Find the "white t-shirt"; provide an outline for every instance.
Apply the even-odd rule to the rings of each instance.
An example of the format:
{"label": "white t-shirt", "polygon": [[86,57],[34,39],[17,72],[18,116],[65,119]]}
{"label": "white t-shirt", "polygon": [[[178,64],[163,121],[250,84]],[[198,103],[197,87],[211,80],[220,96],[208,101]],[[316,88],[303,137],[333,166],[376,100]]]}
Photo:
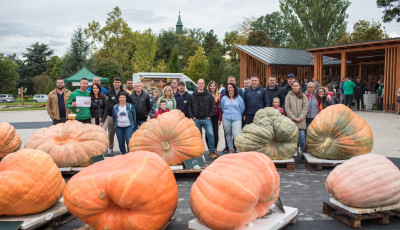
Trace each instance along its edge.
{"label": "white t-shirt", "polygon": [[119,109],[117,115],[117,126],[120,127],[125,127],[130,126],[130,124],[128,114],[126,109],[126,105],[124,106],[119,106]]}

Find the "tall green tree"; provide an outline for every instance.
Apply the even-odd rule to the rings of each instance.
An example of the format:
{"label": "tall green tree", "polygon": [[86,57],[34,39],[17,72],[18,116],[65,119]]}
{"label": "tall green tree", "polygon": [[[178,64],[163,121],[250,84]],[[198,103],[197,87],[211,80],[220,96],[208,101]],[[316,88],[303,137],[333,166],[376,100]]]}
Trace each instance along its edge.
{"label": "tall green tree", "polygon": [[285,29],[283,21],[283,17],[280,11],[276,11],[269,14],[264,15],[266,16],[261,16],[254,21],[252,23],[250,29],[253,31],[261,30],[265,32],[269,38],[273,39],[274,46],[279,47],[285,47],[289,41],[289,37],[287,32]]}
{"label": "tall green tree", "polygon": [[230,61],[236,64],[237,63],[239,63],[239,59],[240,51],[239,51],[233,46],[236,44],[246,45],[247,43],[247,39],[245,36],[241,35],[240,35],[238,31],[233,31],[229,32],[226,32],[223,40],[224,52],[228,55],[230,56]]}
{"label": "tall green tree", "polygon": [[152,72],[154,68],[155,64],[155,58],[157,47],[156,37],[155,36],[150,29],[147,30],[142,33],[136,35],[136,48],[134,54],[133,62],[134,68],[134,72]]}
{"label": "tall green tree", "polygon": [[70,75],[74,74],[84,67],[89,67],[87,66],[88,62],[88,58],[90,54],[91,46],[89,42],[87,40],[81,27],[78,27],[78,29],[74,31],[74,33],[71,39],[71,43],[67,53],[64,57],[64,63],[65,71]]}
{"label": "tall green tree", "polygon": [[377,4],[378,8],[384,8],[383,22],[390,22],[393,20],[397,21],[395,22],[400,22],[400,0],[377,0]]}
{"label": "tall green tree", "polygon": [[204,39],[203,45],[205,54],[207,57],[210,54],[213,49],[221,47],[218,41],[218,39],[216,33],[215,35],[213,30],[210,30],[210,31],[206,33],[206,35]]}
{"label": "tall green tree", "polygon": [[186,36],[191,38],[199,45],[203,44],[203,43],[206,36],[206,32],[200,28],[195,28],[191,29],[184,29],[184,34],[188,35]]}
{"label": "tall green tree", "polygon": [[95,21],[90,22],[87,28],[83,29],[87,38],[91,39],[92,46],[98,57],[102,57],[104,59],[109,59],[116,60],[119,66],[121,66],[123,71],[123,80],[131,76],[133,71],[133,63],[134,52],[136,48],[135,41],[137,33],[133,32],[126,21],[122,17],[122,13],[119,7],[115,7],[109,14],[105,24],[102,28],[99,22]]}
{"label": "tall green tree", "polygon": [[0,75],[1,81],[0,88],[0,92],[10,94],[16,95],[17,91],[17,85],[19,77],[19,75],[17,71],[19,67],[16,63],[12,62],[14,61],[8,57],[4,56],[4,54],[0,53]]}
{"label": "tall green tree", "polygon": [[202,78],[208,81],[207,75],[208,71],[208,61],[206,56],[204,53],[204,48],[200,46],[196,52],[194,56],[189,57],[188,64],[188,66],[184,68],[183,73],[188,76],[196,83],[198,79]]}
{"label": "tall green tree", "polygon": [[211,51],[211,52],[208,57],[208,64],[209,62],[208,69],[208,79],[211,80],[222,83],[222,79],[224,75],[225,71],[225,61],[223,57],[223,53],[221,48],[216,48]]}
{"label": "tall green tree", "polygon": [[386,39],[384,38],[389,38],[389,35],[385,32],[383,27],[380,22],[376,22],[374,21],[370,22],[365,20],[360,20],[354,24],[353,28],[353,32],[347,32],[343,34],[343,37],[336,43],[339,44],[352,43],[359,42],[375,40]]}
{"label": "tall green tree", "polygon": [[34,44],[30,46],[32,47],[27,48],[27,53],[23,53],[24,63],[20,68],[20,79],[19,86],[21,86],[28,89],[28,94],[33,94],[34,92],[32,79],[36,76],[40,75],[46,71],[46,64],[49,60],[54,51],[47,46],[49,45],[44,44],[40,44],[37,42]]}
{"label": "tall green tree", "polygon": [[177,47],[175,47],[172,52],[169,60],[168,67],[168,72],[171,73],[177,73],[181,72],[180,62],[178,54],[178,50]]}
{"label": "tall green tree", "polygon": [[347,24],[346,20],[348,17],[346,10],[350,4],[349,0],[321,0],[317,1],[313,0],[279,0],[280,4],[280,8],[283,16],[285,28],[294,42],[288,46],[295,48],[302,49],[321,46],[331,45],[338,41],[346,30]]}
{"label": "tall green tree", "polygon": [[274,45],[273,41],[272,39],[268,37],[267,33],[261,30],[256,30],[258,31],[251,31],[249,34],[248,40],[247,43],[248,45],[259,46],[264,46],[273,47]]}
{"label": "tall green tree", "polygon": [[172,49],[173,51],[174,47],[178,47],[178,53],[181,46],[182,47],[183,46],[182,41],[179,40],[179,34],[175,33],[175,31],[173,30],[166,30],[168,31],[163,30],[158,34],[157,39],[157,44],[156,59],[157,61],[164,60],[165,62],[169,62],[169,58],[171,57]]}
{"label": "tall green tree", "polygon": [[98,59],[93,63],[95,63],[93,68],[91,71],[96,74],[95,75],[109,78],[111,82],[113,78],[118,77],[122,78],[123,74],[123,69],[116,59],[104,57],[97,57]]}

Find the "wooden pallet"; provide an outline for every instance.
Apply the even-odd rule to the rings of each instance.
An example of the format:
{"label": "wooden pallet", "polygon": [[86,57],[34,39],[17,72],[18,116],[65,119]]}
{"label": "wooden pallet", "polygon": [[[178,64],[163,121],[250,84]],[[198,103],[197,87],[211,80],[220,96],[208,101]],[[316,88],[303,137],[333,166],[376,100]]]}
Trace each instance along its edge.
{"label": "wooden pallet", "polygon": [[63,176],[65,175],[69,175],[70,176],[74,175],[78,173],[86,167],[65,167],[63,168],[59,168],[60,171]]}
{"label": "wooden pallet", "polygon": [[360,229],[362,228],[361,221],[366,220],[371,220],[383,225],[389,224],[389,217],[396,216],[400,218],[400,211],[398,208],[396,209],[381,211],[372,212],[363,214],[357,214],[345,209],[345,208],[339,206],[330,202],[323,202],[323,213],[349,226],[353,228]]}
{"label": "wooden pallet", "polygon": [[347,160],[335,160],[321,159],[314,156],[311,153],[303,152],[302,157],[304,163],[308,170],[313,171],[323,171],[321,170],[326,169],[330,170],[341,164],[345,162]]}
{"label": "wooden pallet", "polygon": [[15,217],[9,216],[0,217],[0,229],[9,229],[1,227],[7,223],[7,222],[12,221],[20,221],[19,228],[12,228],[15,229],[33,230],[38,229],[56,229],[60,226],[76,218],[76,217],[70,214],[64,205],[62,198],[57,204],[47,210],[37,214],[22,216]]}
{"label": "wooden pallet", "polygon": [[275,165],[277,170],[295,170],[295,160],[292,158],[284,160],[273,160],[273,161]]}

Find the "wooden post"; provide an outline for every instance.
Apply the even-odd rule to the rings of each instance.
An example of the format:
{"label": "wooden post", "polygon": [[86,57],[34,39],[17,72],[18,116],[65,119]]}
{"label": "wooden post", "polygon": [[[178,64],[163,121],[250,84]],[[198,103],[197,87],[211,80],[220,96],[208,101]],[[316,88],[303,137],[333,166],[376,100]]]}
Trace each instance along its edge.
{"label": "wooden post", "polygon": [[314,80],[319,80],[320,84],[322,84],[322,78],[323,62],[322,55],[320,54],[314,54]]}
{"label": "wooden post", "polygon": [[347,76],[347,53],[344,51],[342,51],[341,54],[341,79],[346,78]]}
{"label": "wooden post", "polygon": [[364,77],[364,69],[365,69],[363,64],[359,64],[359,76],[362,82],[364,80],[363,75]]}
{"label": "wooden post", "polygon": [[[400,86],[400,46],[397,46],[396,49],[397,52],[396,53],[397,60],[396,64],[396,68],[395,83],[395,98],[397,98],[397,91],[399,90]],[[400,113],[400,103],[396,103],[398,113],[399,111]]]}

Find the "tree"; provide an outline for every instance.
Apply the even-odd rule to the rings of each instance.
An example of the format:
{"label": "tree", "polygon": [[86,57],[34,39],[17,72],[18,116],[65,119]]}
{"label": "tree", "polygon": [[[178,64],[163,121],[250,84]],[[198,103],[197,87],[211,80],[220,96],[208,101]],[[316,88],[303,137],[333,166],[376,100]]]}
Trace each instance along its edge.
{"label": "tree", "polygon": [[135,49],[135,40],[138,33],[134,33],[127,23],[121,16],[121,11],[119,7],[115,7],[112,12],[108,13],[108,17],[105,26],[101,27],[99,22],[93,21],[88,24],[88,28],[83,29],[87,38],[91,39],[91,43],[93,46],[93,50],[97,53],[96,55],[105,59],[115,60],[122,69],[123,73],[123,80],[131,76],[133,71],[133,60]]}
{"label": "tree", "polygon": [[46,64],[50,57],[54,51],[49,48],[47,44],[40,44],[37,42],[34,44],[30,46],[32,47],[27,48],[27,53],[23,53],[23,57],[25,58],[24,63],[20,68],[20,81],[19,86],[21,86],[28,89],[28,94],[32,94],[34,93],[33,89],[33,85],[32,78],[35,76],[41,75],[42,73],[46,72]]}
{"label": "tree", "polygon": [[258,31],[251,31],[249,34],[248,41],[248,45],[261,46],[266,46],[273,47],[274,45],[272,39],[268,37],[267,33],[261,30],[256,30]]}
{"label": "tree", "polygon": [[342,34],[345,32],[347,25],[346,19],[349,17],[346,11],[350,3],[348,0],[321,0],[317,1],[313,0],[279,0],[280,4],[280,8],[282,12],[284,21],[284,26],[293,41],[290,47],[295,48],[302,49],[321,46],[331,45],[340,39]]}
{"label": "tree", "polygon": [[90,53],[90,43],[87,41],[85,36],[81,27],[78,27],[78,29],[74,31],[74,33],[71,39],[71,43],[67,53],[64,57],[64,64],[65,70],[68,75],[71,75],[77,72],[84,67],[89,67],[87,66],[88,62],[88,57]]}
{"label": "tree", "polygon": [[203,44],[204,40],[206,36],[206,32],[204,31],[200,28],[195,28],[191,29],[186,29],[184,30],[184,34],[187,34],[187,37],[191,38],[199,45]]}
{"label": "tree", "polygon": [[378,8],[384,8],[383,22],[388,23],[386,22],[391,22],[392,20],[396,20],[396,22],[400,22],[400,0],[377,0],[377,4]]}
{"label": "tree", "polygon": [[36,76],[32,79],[33,83],[34,91],[39,94],[47,94],[52,90],[49,86],[51,85],[51,82],[53,82],[50,76],[46,75],[45,72],[43,74]]}
{"label": "tree", "polygon": [[242,20],[244,21],[238,25],[239,29],[238,30],[239,34],[247,38],[249,34],[251,31],[251,27],[256,18],[253,17],[246,17]]}
{"label": "tree", "polygon": [[95,64],[92,72],[96,75],[98,76],[110,78],[109,79],[111,82],[114,77],[120,77],[120,79],[123,75],[123,71],[122,67],[118,62],[118,61],[112,58],[102,57],[98,57],[98,59],[94,62]]}
{"label": "tree", "polygon": [[386,38],[390,38],[388,34],[384,32],[384,28],[382,27],[381,23],[372,21],[373,22],[371,22],[364,20],[360,20],[354,24],[352,33],[348,32],[344,33],[343,36],[337,43],[338,44],[352,43],[359,42],[384,39]]}
{"label": "tree", "polygon": [[281,47],[285,47],[289,40],[289,37],[287,32],[285,29],[283,21],[283,17],[280,11],[276,11],[270,14],[266,14],[265,16],[261,16],[254,21],[252,23],[250,29],[253,31],[261,30],[265,32],[269,38],[273,39],[274,46]]}
{"label": "tree", "polygon": [[194,56],[189,57],[188,64],[188,66],[184,68],[183,73],[188,76],[196,83],[198,79],[202,78],[206,80],[207,80],[208,62],[206,55],[204,53],[204,48],[200,46],[196,52]]}
{"label": "tree", "polygon": [[0,75],[1,81],[0,88],[0,92],[8,94],[11,94],[16,95],[17,89],[17,85],[19,77],[18,72],[17,73],[18,66],[17,64],[13,62],[13,60],[8,57],[5,57],[4,54],[0,53]]}
{"label": "tree", "polygon": [[240,62],[239,61],[240,50],[239,52],[234,46],[234,44],[239,44],[243,45],[247,44],[247,38],[242,35],[239,35],[238,31],[232,31],[230,32],[226,32],[225,35],[223,42],[224,46],[224,53],[228,54],[230,57],[230,61],[236,63]]}
{"label": "tree", "polygon": [[137,34],[136,39],[136,48],[134,53],[133,64],[134,68],[133,71],[136,72],[152,72],[154,68],[156,51],[157,49],[157,44],[155,35],[154,35],[150,29],[149,29],[140,34]]}
{"label": "tree", "polygon": [[218,39],[216,33],[215,35],[213,30],[210,30],[210,31],[206,33],[206,35],[204,39],[203,48],[204,46],[205,55],[208,56],[211,52],[213,49],[221,47],[218,41]]}
{"label": "tree", "polygon": [[169,58],[168,71],[170,73],[177,73],[181,72],[180,62],[178,54],[178,50],[177,47],[175,47],[172,52],[171,55],[170,60]]}
{"label": "tree", "polygon": [[216,48],[212,50],[208,57],[208,64],[209,62],[208,69],[208,79],[211,80],[218,82],[222,82],[221,79],[223,77],[225,70],[225,61],[223,57],[222,58],[223,53],[221,52],[221,48]]}
{"label": "tree", "polygon": [[174,47],[178,47],[178,53],[181,46],[182,47],[183,46],[181,42],[180,40],[179,42],[179,35],[173,30],[167,30],[169,31],[162,30],[157,37],[157,44],[156,59],[157,61],[164,60],[165,62],[169,62],[169,58],[171,57],[172,49],[173,51]]}

